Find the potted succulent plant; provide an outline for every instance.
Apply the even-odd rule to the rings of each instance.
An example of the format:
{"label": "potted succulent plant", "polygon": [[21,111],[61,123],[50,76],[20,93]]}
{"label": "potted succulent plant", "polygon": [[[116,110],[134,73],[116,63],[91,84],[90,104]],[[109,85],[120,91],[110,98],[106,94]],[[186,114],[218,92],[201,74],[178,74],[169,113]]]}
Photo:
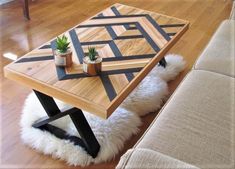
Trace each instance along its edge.
{"label": "potted succulent plant", "polygon": [[56,42],[56,51],[55,49],[54,54],[55,64],[58,66],[70,67],[72,64],[72,52],[69,46],[70,42],[68,42],[68,38],[64,35],[61,37],[57,37]]}
{"label": "potted succulent plant", "polygon": [[83,71],[88,74],[88,75],[93,76],[100,74],[102,70],[102,58],[98,56],[98,52],[97,52],[95,47],[88,47],[88,56],[84,57],[83,62]]}

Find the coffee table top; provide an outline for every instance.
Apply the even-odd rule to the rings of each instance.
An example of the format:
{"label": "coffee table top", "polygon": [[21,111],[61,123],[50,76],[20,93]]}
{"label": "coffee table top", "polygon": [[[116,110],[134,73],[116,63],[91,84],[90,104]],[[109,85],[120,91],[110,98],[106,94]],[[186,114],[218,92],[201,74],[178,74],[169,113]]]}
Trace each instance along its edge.
{"label": "coffee table top", "polygon": [[[103,118],[108,118],[112,113],[157,63],[162,59],[164,55],[176,42],[183,34],[187,30],[189,23],[183,20],[143,10],[120,4],[115,4],[64,33],[69,39],[73,53],[73,66],[69,68],[56,67],[53,60],[54,56],[52,51],[55,47],[55,38],[36,49],[30,52],[4,68],[5,76],[10,79],[14,80],[43,93],[61,100],[74,106],[95,114]],[[88,46],[95,46],[100,56],[103,58],[102,75],[94,77],[89,77],[82,72],[82,60],[88,51]]]}

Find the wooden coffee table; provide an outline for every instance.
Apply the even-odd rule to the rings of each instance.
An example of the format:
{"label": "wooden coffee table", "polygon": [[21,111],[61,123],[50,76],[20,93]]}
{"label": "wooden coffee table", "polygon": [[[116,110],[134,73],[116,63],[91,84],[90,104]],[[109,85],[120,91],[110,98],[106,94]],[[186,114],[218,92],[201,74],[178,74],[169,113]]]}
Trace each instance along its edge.
{"label": "wooden coffee table", "polygon": [[[151,12],[120,4],[116,4],[85,21],[64,33],[70,40],[73,53],[73,66],[70,68],[56,67],[54,63],[53,49],[55,49],[55,39],[51,40],[12,63],[6,66],[4,69],[6,77],[21,83],[33,89],[49,117],[41,119],[33,124],[33,127],[48,131],[60,138],[69,140],[83,147],[92,157],[96,157],[100,147],[88,123],[81,110],[85,110],[102,118],[108,118],[121,103],[151,70],[157,64],[164,66],[167,64],[164,59],[164,55],[177,41],[182,36],[189,26],[188,22],[180,19]],[[99,54],[103,59],[103,70],[101,76],[90,77],[83,73],[82,68],[82,60],[88,51],[88,46],[95,46]],[[81,137],[69,136],[62,130],[48,123],[67,115],[70,116]],[[60,111],[53,99],[54,97],[73,106],[73,108],[64,112]]]}

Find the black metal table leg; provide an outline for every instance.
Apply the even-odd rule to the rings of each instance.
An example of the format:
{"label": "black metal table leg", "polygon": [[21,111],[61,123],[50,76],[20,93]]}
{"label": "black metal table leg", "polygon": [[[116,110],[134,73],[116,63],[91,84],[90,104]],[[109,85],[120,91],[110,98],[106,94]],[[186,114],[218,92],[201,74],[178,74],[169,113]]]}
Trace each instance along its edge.
{"label": "black metal table leg", "polygon": [[159,61],[159,65],[164,67],[165,68],[167,64],[166,59],[165,61],[165,57],[164,57]]}
{"label": "black metal table leg", "polygon": [[[100,146],[96,138],[85,117],[81,109],[76,108],[72,108],[66,111],[62,112],[60,111],[53,98],[42,93],[34,90],[35,93],[49,117],[45,117],[35,122],[32,126],[39,129],[48,131],[49,132],[53,134],[57,137],[61,139],[65,139],[70,141],[74,143],[75,145],[79,145],[84,148],[87,152],[89,154],[94,158],[96,157],[99,151],[100,147]],[[57,127],[50,124],[49,123],[53,121],[61,118],[65,116],[69,115],[77,130],[80,135],[81,138],[75,136],[71,136],[69,135],[63,130]]]}
{"label": "black metal table leg", "polygon": [[34,90],[35,93],[43,107],[49,117],[51,117],[60,113],[61,113],[61,112],[55,102],[53,98],[42,93]]}
{"label": "black metal table leg", "polygon": [[84,144],[87,151],[92,157],[96,157],[97,153],[98,153],[100,148],[99,144],[86,119],[83,113],[79,108],[78,111],[69,114],[74,124],[82,139]]}

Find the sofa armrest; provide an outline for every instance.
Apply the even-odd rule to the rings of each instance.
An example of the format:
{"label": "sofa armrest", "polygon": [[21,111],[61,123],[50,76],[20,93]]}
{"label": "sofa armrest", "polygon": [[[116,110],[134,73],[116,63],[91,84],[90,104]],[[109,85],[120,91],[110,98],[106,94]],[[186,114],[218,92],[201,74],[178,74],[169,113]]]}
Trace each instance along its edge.
{"label": "sofa armrest", "polygon": [[199,168],[176,159],[158,152],[148,149],[140,148],[136,148],[138,149],[129,149],[121,158],[117,166],[116,165],[116,169],[125,169],[123,168],[136,169],[140,168],[143,169],[147,168],[162,169],[173,169],[171,168],[178,169],[199,169]]}

